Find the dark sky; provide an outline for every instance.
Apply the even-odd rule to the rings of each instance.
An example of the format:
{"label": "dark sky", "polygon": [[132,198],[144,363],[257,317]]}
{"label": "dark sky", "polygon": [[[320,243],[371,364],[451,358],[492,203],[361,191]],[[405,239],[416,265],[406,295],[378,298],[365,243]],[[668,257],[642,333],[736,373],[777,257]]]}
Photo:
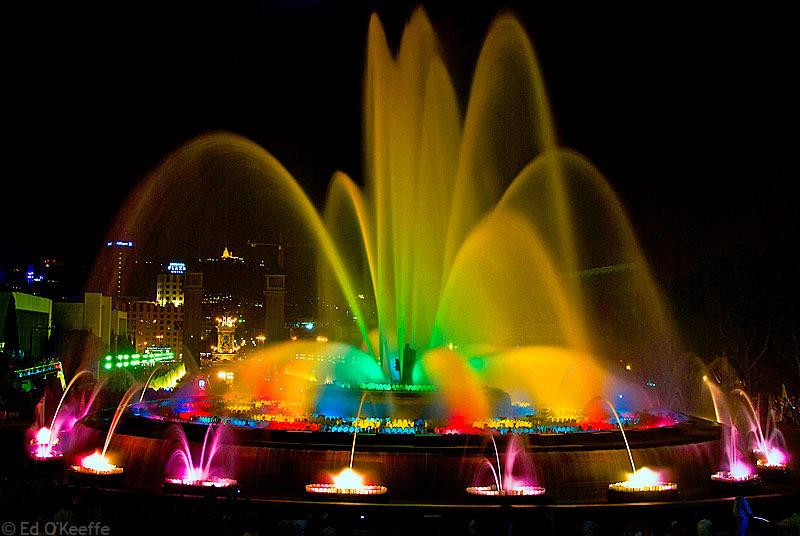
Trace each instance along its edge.
{"label": "dark sky", "polygon": [[[26,261],[52,254],[84,259],[94,254],[110,221],[133,184],[180,144],[208,130],[227,129],[252,138],[277,156],[319,203],[331,173],[340,168],[358,177],[361,167],[361,84],[368,17],[376,9],[395,43],[415,3],[395,1],[292,0],[251,2],[228,0],[214,3],[146,1],[37,2],[8,0],[0,4],[0,89],[2,112],[0,155],[0,261]],[[669,278],[716,256],[758,255],[778,262],[798,248],[796,191],[799,106],[796,18],[787,12],[752,6],[747,10],[721,4],[698,7],[696,2],[624,3],[595,2],[588,6],[526,1],[425,2],[464,100],[481,41],[493,16],[506,7],[515,12],[526,26],[539,53],[562,142],[586,154],[606,174],[623,199],[659,276]]]}

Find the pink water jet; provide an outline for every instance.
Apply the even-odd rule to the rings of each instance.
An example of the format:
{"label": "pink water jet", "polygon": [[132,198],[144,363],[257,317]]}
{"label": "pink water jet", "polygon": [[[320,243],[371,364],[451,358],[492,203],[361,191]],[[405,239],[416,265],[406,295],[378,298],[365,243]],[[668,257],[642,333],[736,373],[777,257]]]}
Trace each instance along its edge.
{"label": "pink water jet", "polygon": [[742,410],[739,414],[744,419],[737,419],[741,428],[743,424],[748,434],[749,444],[752,452],[756,459],[757,467],[765,469],[785,470],[788,462],[788,458],[785,440],[783,435],[777,427],[773,411],[768,411],[766,418],[766,422],[763,426],[759,415],[751,399],[746,392],[740,389],[736,389],[731,393],[741,401]]}
{"label": "pink water jet", "polygon": [[483,460],[482,469],[488,468],[494,479],[494,483],[489,485],[481,485],[477,484],[466,488],[467,493],[478,496],[501,497],[528,496],[539,496],[544,495],[546,491],[544,487],[536,485],[532,470],[529,466],[523,477],[514,474],[515,470],[519,471],[519,464],[529,460],[524,456],[525,452],[524,446],[520,445],[518,436],[512,434],[507,444],[504,462],[504,466],[501,466],[499,454],[494,436],[490,436],[494,448],[496,467],[487,459]]}
{"label": "pink water jet", "polygon": [[87,402],[82,396],[78,400],[72,399],[68,400],[67,395],[72,392],[78,379],[85,375],[94,376],[90,371],[84,370],[77,373],[67,385],[57,405],[49,426],[44,425],[45,415],[40,415],[36,421],[41,424],[34,434],[34,438],[30,442],[30,448],[29,453],[34,460],[43,461],[62,458],[63,454],[57,445],[61,442],[61,434],[71,431],[77,421],[88,413],[103,383],[97,384]]}
{"label": "pink water jet", "polygon": [[220,426],[209,425],[206,430],[198,464],[194,463],[191,447],[183,429],[179,426],[170,427],[170,432],[176,435],[179,444],[168,460],[166,470],[169,475],[165,479],[165,484],[191,487],[224,488],[232,487],[237,484],[237,480],[214,474],[220,470],[212,465],[220,447],[220,443],[225,429]]}

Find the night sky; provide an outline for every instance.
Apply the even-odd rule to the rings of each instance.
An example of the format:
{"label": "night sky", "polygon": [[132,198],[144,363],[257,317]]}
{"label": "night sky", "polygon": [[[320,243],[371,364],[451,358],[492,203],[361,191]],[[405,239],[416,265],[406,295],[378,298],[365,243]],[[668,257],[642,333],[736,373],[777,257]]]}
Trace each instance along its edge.
{"label": "night sky", "polygon": [[[93,257],[111,220],[131,187],[181,143],[209,130],[230,130],[254,139],[278,157],[319,204],[332,171],[340,168],[357,178],[361,172],[361,91],[367,26],[370,13],[377,10],[395,44],[415,2],[302,0],[202,3],[121,0],[116,2],[52,2],[4,1],[0,7],[1,162],[0,261],[31,262],[44,255],[59,255],[77,263]],[[522,19],[539,54],[562,142],[587,155],[607,176],[624,201],[658,276],[667,281],[717,257],[753,256],[764,260],[765,270],[797,270],[794,251],[799,241],[796,195],[799,101],[796,19],[785,12],[717,6],[665,3],[660,7],[610,3],[563,7],[551,2],[482,2],[443,1],[424,3],[438,34],[464,102],[480,44],[494,14],[509,8]]]}

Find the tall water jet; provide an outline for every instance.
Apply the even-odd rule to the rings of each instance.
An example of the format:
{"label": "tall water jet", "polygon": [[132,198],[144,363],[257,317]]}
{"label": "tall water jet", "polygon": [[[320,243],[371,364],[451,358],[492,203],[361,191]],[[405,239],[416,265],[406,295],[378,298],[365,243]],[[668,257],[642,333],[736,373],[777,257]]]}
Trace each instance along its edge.
{"label": "tall water jet", "polygon": [[721,470],[711,475],[712,485],[724,492],[740,488],[749,488],[757,485],[760,479],[752,466],[748,464],[740,449],[741,445],[738,430],[734,423],[723,427],[722,445],[723,451]]}
{"label": "tall water jet", "polygon": [[[79,378],[85,375],[95,376],[90,370],[82,370],[75,374],[64,390],[55,410],[49,427],[42,427],[36,431],[34,439],[32,443],[33,447],[32,456],[37,460],[41,461],[63,457],[62,452],[56,447],[60,441],[59,436],[62,430],[64,422],[58,420],[63,405],[68,395]],[[87,411],[94,399],[93,396],[86,408]]]}
{"label": "tall water jet", "polygon": [[114,414],[109,425],[102,451],[97,450],[91,454],[80,459],[80,464],[72,465],[70,468],[74,473],[104,476],[122,475],[124,469],[115,465],[110,462],[106,455],[109,446],[117,426],[125,411],[130,401],[139,389],[139,385],[135,384],[128,389],[119,402]]}
{"label": "tall water jet", "polygon": [[139,398],[139,403],[143,402],[147,389],[154,376],[156,372],[164,367],[164,365],[158,365],[149,374],[147,379],[144,384]]}
{"label": "tall water jet", "polygon": [[[501,356],[517,350],[555,348],[578,365],[569,374],[593,391],[589,397],[605,395],[612,362],[607,356],[654,355],[641,365],[653,366],[653,390],[670,384],[655,367],[676,343],[672,326],[622,206],[603,176],[583,157],[559,146],[537,58],[523,27],[510,15],[500,15],[490,28],[478,60],[466,108],[462,111],[433,28],[422,9],[414,12],[394,55],[377,16],[371,18],[368,34],[364,108],[365,184],[361,188],[343,172],[334,173],[324,213],[319,214],[291,175],[272,155],[247,139],[218,132],[189,142],[146,179],[129,199],[112,231],[133,230],[137,243],[146,244],[158,206],[192,189],[201,176],[212,185],[232,168],[241,170],[241,182],[260,184],[306,226],[321,252],[324,295],[358,328],[364,350],[381,368],[384,383],[430,383],[418,361],[427,354],[454,346],[462,363],[478,356]],[[622,274],[642,309],[611,329],[604,308],[609,296],[599,296],[593,282],[607,274]],[[582,391],[565,389],[546,400],[536,392],[519,392],[521,402],[578,408],[588,400],[572,401]],[[513,386],[514,372],[475,371],[476,381],[504,390]],[[526,370],[527,387],[548,383],[550,368]]]}
{"label": "tall water jet", "polygon": [[[131,194],[109,234],[127,234],[144,256],[153,243],[171,239],[157,233],[166,214],[177,225],[213,227],[198,197],[237,194],[236,202],[254,204],[236,214],[267,222],[261,211],[278,210],[281,222],[305,235],[319,250],[322,313],[342,336],[322,332],[316,342],[300,340],[269,345],[231,367],[219,385],[225,396],[209,389],[188,401],[173,393],[169,399],[135,404],[136,416],[174,422],[193,421],[275,431],[309,430],[307,441],[334,458],[350,449],[350,463],[328,484],[310,484],[309,493],[384,493],[386,486],[367,486],[352,466],[364,394],[370,392],[386,410],[369,428],[415,447],[426,442],[476,441],[475,437],[446,438],[454,433],[477,436],[487,433],[568,434],[608,430],[614,423],[593,423],[583,411],[594,398],[625,398],[616,417],[635,478],[626,487],[637,490],[656,485],[652,472],[637,471],[622,419],[628,419],[627,429],[695,425],[682,415],[664,418],[646,411],[675,399],[681,372],[674,357],[681,345],[623,207],[605,177],[585,157],[559,145],[535,52],[522,26],[510,15],[501,15],[489,28],[462,110],[435,33],[423,10],[416,10],[393,50],[376,15],[369,22],[364,89],[364,165],[363,185],[341,172],[334,172],[324,209],[319,212],[289,171],[265,149],[238,135],[218,132],[196,138],[170,156]],[[187,239],[199,255],[206,232],[175,227],[174,236]],[[512,483],[500,468],[500,452],[495,452],[497,492],[507,491]],[[392,485],[406,476],[388,471],[380,476]],[[110,424],[105,450],[119,417]],[[685,442],[708,438],[706,430]],[[320,441],[316,432],[337,434]],[[107,275],[98,265],[95,277]]]}
{"label": "tall water jet", "polygon": [[626,480],[609,484],[609,500],[621,499],[626,500],[636,497],[640,499],[647,498],[668,498],[675,494],[678,487],[676,483],[663,480],[661,474],[646,467],[642,467],[637,470],[622,422],[616,409],[609,399],[603,399],[610,409],[616,421],[623,439],[633,473],[626,474]]}
{"label": "tall water jet", "polygon": [[[331,476],[332,483],[328,484],[314,483],[305,485],[306,492],[310,494],[321,494],[325,496],[347,497],[353,495],[365,495],[372,496],[385,494],[388,490],[385,486],[365,484],[364,477],[358,472],[353,469],[353,464],[355,449],[356,438],[358,433],[358,427],[356,427],[353,433],[353,438],[350,452],[349,465],[338,473]],[[361,397],[356,418],[359,419],[363,405],[367,392],[364,390]]]}
{"label": "tall water jet", "polygon": [[744,428],[749,434],[750,443],[749,447],[756,457],[758,467],[767,471],[773,470],[782,471],[786,470],[788,459],[787,450],[784,436],[775,424],[772,412],[767,412],[766,426],[762,426],[762,421],[749,395],[743,389],[735,389],[732,393],[733,397],[738,397],[742,404],[742,410]]}

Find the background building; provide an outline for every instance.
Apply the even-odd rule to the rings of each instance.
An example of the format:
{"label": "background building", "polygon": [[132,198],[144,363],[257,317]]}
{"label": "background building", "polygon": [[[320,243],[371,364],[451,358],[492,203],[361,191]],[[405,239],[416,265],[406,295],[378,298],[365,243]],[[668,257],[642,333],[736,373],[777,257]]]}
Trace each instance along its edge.
{"label": "background building", "polygon": [[184,305],[184,275],[186,271],[186,265],[183,263],[172,262],[167,265],[167,269],[166,273],[162,273],[157,276],[156,301],[161,306],[171,303],[176,306]]}
{"label": "background building", "polygon": [[47,350],[52,317],[52,301],[46,298],[18,292],[0,292],[0,355],[15,361],[25,361],[36,360],[44,357]]}
{"label": "background building", "polygon": [[117,240],[106,241],[104,250],[102,253],[102,264],[109,269],[109,279],[105,287],[110,295],[115,308],[121,308],[128,291],[128,282],[132,265],[134,262],[134,243],[129,240]]}
{"label": "background building", "polygon": [[102,352],[115,352],[128,344],[128,317],[127,312],[117,310],[112,307],[112,298],[98,293],[92,293],[86,292],[81,302],[54,302],[52,308],[52,322],[55,329],[60,333],[72,331],[84,331],[99,337]]}
{"label": "background building", "polygon": [[167,304],[162,306],[155,302],[147,301],[135,301],[130,304],[128,315],[130,325],[129,330],[133,338],[133,344],[136,352],[143,353],[149,347],[170,348],[178,356],[182,355],[183,329],[183,307]]}

